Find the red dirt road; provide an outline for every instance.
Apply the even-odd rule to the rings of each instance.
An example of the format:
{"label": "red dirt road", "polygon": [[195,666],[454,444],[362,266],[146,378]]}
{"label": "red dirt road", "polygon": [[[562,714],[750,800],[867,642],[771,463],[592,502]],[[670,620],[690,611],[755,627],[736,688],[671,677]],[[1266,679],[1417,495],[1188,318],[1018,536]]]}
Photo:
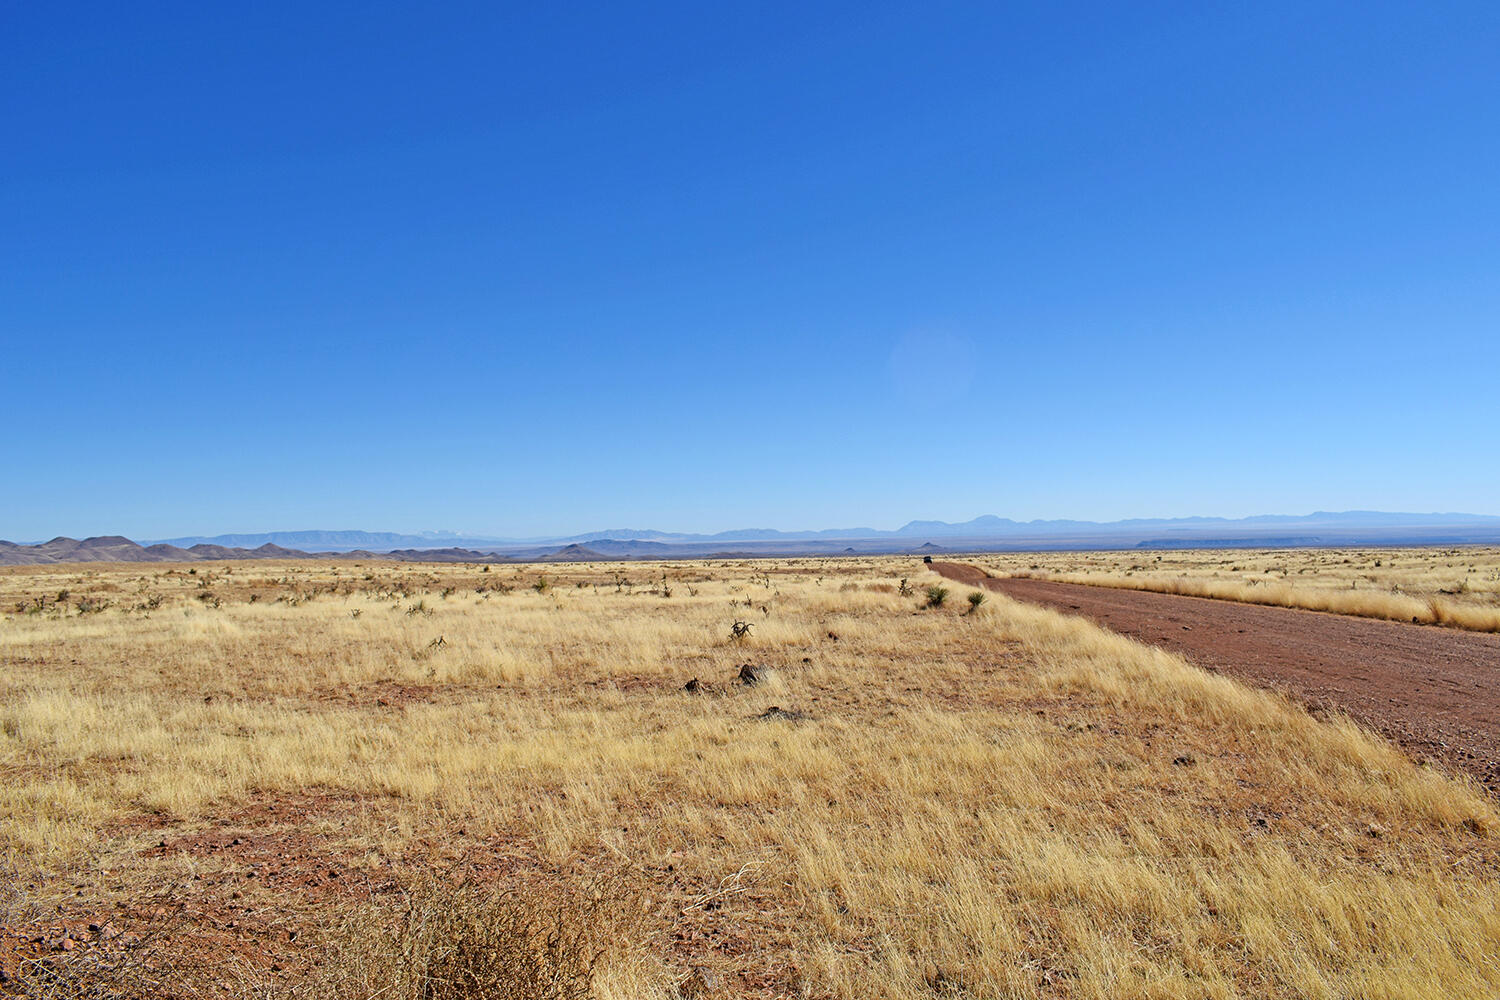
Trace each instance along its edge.
{"label": "red dirt road", "polygon": [[1210,599],[1018,578],[991,578],[973,565],[934,562],[931,568],[947,578],[1090,619],[1117,632],[1182,655],[1202,667],[1282,691],[1303,701],[1315,712],[1337,709],[1400,744],[1418,759],[1431,758],[1450,769],[1469,773],[1500,797],[1500,635]]}

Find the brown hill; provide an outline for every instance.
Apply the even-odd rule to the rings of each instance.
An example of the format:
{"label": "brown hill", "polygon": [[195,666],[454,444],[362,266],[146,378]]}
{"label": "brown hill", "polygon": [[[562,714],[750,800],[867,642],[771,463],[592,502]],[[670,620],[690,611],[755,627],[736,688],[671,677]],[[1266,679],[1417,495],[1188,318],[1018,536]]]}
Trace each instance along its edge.
{"label": "brown hill", "polygon": [[0,561],[8,565],[90,562],[133,562],[156,561],[156,557],[134,542],[121,536],[107,536],[93,537],[81,540],[61,536],[32,547],[0,541]]}
{"label": "brown hill", "polygon": [[194,554],[180,547],[163,543],[159,543],[145,547],[144,551],[154,560],[163,561],[192,561],[197,558]]}
{"label": "brown hill", "polygon": [[540,556],[536,561],[553,562],[575,562],[602,561],[608,558],[600,553],[575,543],[568,545],[549,554]]}
{"label": "brown hill", "polygon": [[186,549],[163,543],[144,547],[122,536],[101,536],[79,540],[61,536],[37,545],[22,545],[0,540],[0,565],[26,565],[95,562],[186,562],[210,560],[281,559],[318,558],[312,554],[268,544],[254,550],[202,544]]}
{"label": "brown hill", "polygon": [[450,547],[441,549],[406,549],[394,550],[382,556],[377,554],[369,557],[376,558],[391,558],[403,561],[434,562],[495,563],[512,561],[506,557],[474,550]]}

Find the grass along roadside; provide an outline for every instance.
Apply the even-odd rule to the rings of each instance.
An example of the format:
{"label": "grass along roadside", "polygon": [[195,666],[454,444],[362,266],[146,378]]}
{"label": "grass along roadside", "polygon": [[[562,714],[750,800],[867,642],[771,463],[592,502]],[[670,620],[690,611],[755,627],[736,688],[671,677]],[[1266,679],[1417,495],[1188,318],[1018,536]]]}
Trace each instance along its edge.
{"label": "grass along roadside", "polygon": [[1475,547],[1456,549],[1352,550],[1217,550],[1193,552],[1052,553],[980,558],[976,561],[992,574],[1311,610],[1405,622],[1441,625],[1483,632],[1500,632],[1500,549]]}

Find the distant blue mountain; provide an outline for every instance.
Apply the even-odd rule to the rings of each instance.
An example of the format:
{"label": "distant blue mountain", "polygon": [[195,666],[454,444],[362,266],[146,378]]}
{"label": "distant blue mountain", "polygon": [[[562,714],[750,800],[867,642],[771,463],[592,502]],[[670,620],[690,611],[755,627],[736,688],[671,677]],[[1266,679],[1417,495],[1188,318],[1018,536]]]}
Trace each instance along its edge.
{"label": "distant blue mountain", "polygon": [[1137,545],[1146,540],[1166,542],[1193,540],[1195,545],[1214,538],[1253,540],[1274,531],[1282,537],[1321,539],[1322,544],[1391,540],[1500,541],[1500,516],[1462,513],[1416,513],[1365,511],[1319,512],[1303,515],[1259,515],[1235,519],[1206,516],[1130,519],[1108,522],[1063,519],[1020,521],[988,514],[958,523],[915,519],[894,530],[863,527],[793,531],[765,528],[749,528],[710,533],[689,533],[647,529],[617,528],[564,536],[530,537],[490,537],[441,532],[410,534],[348,530],[281,531],[163,539],[158,543],[182,547],[203,544],[252,549],[267,544],[309,551],[385,551],[458,547],[491,551],[526,546],[587,545],[591,543],[655,542],[670,545],[774,544],[844,540],[896,541],[937,539],[975,541],[1072,540],[1082,546],[1098,543]]}
{"label": "distant blue mountain", "polygon": [[351,530],[303,530],[187,537],[159,540],[163,544],[187,547],[198,544],[216,545],[234,548],[254,548],[267,543],[285,547],[313,551],[348,551],[358,549],[378,551],[412,548],[439,548],[507,543],[509,539],[478,538],[440,532],[413,534]]}

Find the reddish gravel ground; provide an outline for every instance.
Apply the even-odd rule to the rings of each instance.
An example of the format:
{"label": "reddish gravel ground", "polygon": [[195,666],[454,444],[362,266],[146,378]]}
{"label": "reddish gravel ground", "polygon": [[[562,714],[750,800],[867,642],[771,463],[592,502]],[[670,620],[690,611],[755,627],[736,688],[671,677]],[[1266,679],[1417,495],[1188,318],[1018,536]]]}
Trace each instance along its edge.
{"label": "reddish gravel ground", "polygon": [[1500,635],[1210,599],[1018,578],[993,578],[969,564],[934,562],[931,568],[947,578],[1090,619],[1121,634],[1181,654],[1202,667],[1285,692],[1303,701],[1313,712],[1340,711],[1398,743],[1419,760],[1430,760],[1473,776],[1500,798]]}

